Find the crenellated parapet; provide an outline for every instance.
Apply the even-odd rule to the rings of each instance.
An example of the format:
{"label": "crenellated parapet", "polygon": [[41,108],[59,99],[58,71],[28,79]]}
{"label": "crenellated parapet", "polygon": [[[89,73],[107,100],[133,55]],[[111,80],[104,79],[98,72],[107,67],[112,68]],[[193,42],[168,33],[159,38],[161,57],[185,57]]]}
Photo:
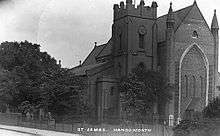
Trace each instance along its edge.
{"label": "crenellated parapet", "polygon": [[126,0],[126,3],[122,1],[118,6],[118,4],[114,4],[114,21],[116,21],[124,17],[129,16],[139,17],[143,18],[156,19],[157,17],[157,8],[158,6],[156,2],[154,0],[150,6],[146,6],[144,0],[141,0],[139,5],[135,6],[135,4],[133,4],[132,0]]}

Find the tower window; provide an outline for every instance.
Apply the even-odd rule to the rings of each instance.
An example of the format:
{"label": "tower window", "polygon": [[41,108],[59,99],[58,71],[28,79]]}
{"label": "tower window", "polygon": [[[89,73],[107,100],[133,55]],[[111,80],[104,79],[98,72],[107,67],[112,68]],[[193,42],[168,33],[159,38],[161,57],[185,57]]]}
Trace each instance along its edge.
{"label": "tower window", "polygon": [[109,94],[108,90],[104,90],[104,109],[108,109],[108,104],[109,106],[108,100],[109,102],[108,92]]}
{"label": "tower window", "polygon": [[120,34],[119,37],[119,49],[122,49],[122,34]]}
{"label": "tower window", "polygon": [[118,72],[120,78],[122,75],[122,67],[120,63],[118,65],[118,69],[119,71]]}
{"label": "tower window", "polygon": [[144,46],[144,35],[143,34],[139,34],[139,48],[142,48],[143,50]]}
{"label": "tower window", "polygon": [[198,34],[197,31],[193,31],[192,37],[194,38],[198,38]]}
{"label": "tower window", "polygon": [[114,87],[111,87],[110,94],[111,96],[114,95]]}

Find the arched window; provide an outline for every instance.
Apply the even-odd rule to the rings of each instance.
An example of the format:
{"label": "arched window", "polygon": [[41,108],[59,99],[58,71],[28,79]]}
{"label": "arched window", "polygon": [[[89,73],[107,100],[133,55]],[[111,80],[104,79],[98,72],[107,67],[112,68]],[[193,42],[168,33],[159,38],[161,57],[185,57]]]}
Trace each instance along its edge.
{"label": "arched window", "polygon": [[204,85],[203,78],[204,77],[200,76],[200,88],[201,89],[200,92],[201,90],[200,94],[202,98],[203,96],[203,89]]}
{"label": "arched window", "polygon": [[114,95],[114,87],[111,87],[110,94],[111,96]]}
{"label": "arched window", "polygon": [[139,48],[142,48],[143,49],[145,44],[145,40],[146,30],[145,26],[140,26],[138,31],[139,35]]}
{"label": "arched window", "polygon": [[188,97],[188,78],[186,74],[185,77],[185,84],[186,90],[185,88],[186,93],[186,97]]}
{"label": "arched window", "polygon": [[139,34],[139,48],[143,48],[142,49],[144,48],[145,39],[144,38],[144,34]]}
{"label": "arched window", "polygon": [[122,47],[122,34],[120,34],[119,37],[119,48],[121,51]]}
{"label": "arched window", "polygon": [[109,102],[109,90],[104,90],[104,109],[108,109],[108,104],[109,106],[108,100]]}
{"label": "arched window", "polygon": [[193,78],[193,97],[196,97],[196,79],[194,75]]}
{"label": "arched window", "polygon": [[118,72],[120,78],[122,75],[122,67],[120,63],[118,63]]}

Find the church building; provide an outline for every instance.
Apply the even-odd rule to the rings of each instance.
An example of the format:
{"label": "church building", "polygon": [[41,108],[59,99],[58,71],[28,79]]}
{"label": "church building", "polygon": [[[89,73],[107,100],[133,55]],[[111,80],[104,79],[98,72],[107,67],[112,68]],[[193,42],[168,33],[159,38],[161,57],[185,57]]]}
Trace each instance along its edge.
{"label": "church building", "polygon": [[112,37],[106,44],[100,45],[95,45],[93,49],[83,63],[76,67],[71,69],[71,73],[77,76],[84,76],[89,85],[87,91],[90,103],[96,108],[94,113],[99,121],[102,121],[105,116],[120,116],[120,95],[118,89],[118,84],[121,77],[126,76],[140,63],[144,63],[148,70],[160,71],[168,78],[167,83],[175,85],[176,89],[173,95],[173,99],[166,107],[165,115],[167,119],[173,118],[177,121],[185,118],[187,110],[200,111],[214,98],[220,96],[220,89],[219,91],[220,82],[218,70],[218,61],[219,39],[218,32],[219,28],[215,9],[211,26],[209,27],[200,10],[196,2],[189,6],[174,12],[171,4],[167,14],[159,17],[157,15],[158,4],[154,1],[149,6],[145,4],[145,0],[140,0],[140,5],[135,5],[132,0],[127,0],[123,2],[114,5],[114,15],[112,29]]}

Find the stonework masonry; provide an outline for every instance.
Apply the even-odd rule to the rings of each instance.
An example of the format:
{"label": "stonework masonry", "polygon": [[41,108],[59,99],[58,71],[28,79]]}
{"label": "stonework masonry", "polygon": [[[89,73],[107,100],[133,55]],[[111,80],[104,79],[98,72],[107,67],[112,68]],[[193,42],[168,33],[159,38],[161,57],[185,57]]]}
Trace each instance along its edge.
{"label": "stonework masonry", "polygon": [[218,32],[219,28],[217,18],[216,11],[214,11],[213,21],[210,28],[204,18],[196,2],[189,6],[173,12],[173,6],[171,2],[168,14],[157,17],[158,4],[154,1],[148,7],[143,0],[141,0],[139,5],[134,5],[132,0],[126,0],[126,2],[122,2],[113,6],[114,14],[112,29],[112,38],[105,44],[96,46],[80,66],[71,69],[71,73],[80,76],[84,76],[88,82],[89,86],[87,91],[91,102],[95,108],[94,114],[99,122],[102,122],[104,118],[110,116],[114,118],[120,117],[120,107],[118,86],[119,80],[122,76],[127,76],[131,71],[135,67],[140,63],[144,63],[148,70],[161,71],[168,79],[168,84],[175,84],[176,90],[173,94],[173,100],[166,106],[165,117],[168,119],[171,114],[177,120],[185,118],[187,110],[200,111],[215,97],[219,97],[219,90],[220,82],[218,70],[218,57],[219,39]]}

